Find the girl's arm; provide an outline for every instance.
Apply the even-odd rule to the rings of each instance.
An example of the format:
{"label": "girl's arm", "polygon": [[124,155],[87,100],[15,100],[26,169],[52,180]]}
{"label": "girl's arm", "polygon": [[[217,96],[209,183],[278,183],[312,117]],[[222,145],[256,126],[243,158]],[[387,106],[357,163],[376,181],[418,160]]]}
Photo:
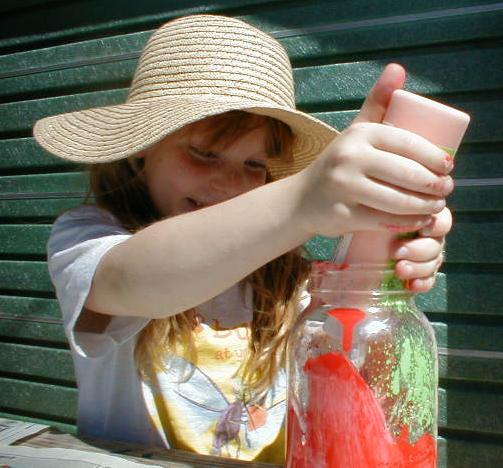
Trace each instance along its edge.
{"label": "girl's arm", "polygon": [[128,315],[161,318],[179,313],[200,304],[217,295],[271,260],[307,241],[311,235],[302,228],[293,212],[297,204],[299,177],[293,176],[271,183],[219,204],[157,222],[136,233],[128,240],[112,248],[99,263],[85,307],[96,312],[114,315]]}

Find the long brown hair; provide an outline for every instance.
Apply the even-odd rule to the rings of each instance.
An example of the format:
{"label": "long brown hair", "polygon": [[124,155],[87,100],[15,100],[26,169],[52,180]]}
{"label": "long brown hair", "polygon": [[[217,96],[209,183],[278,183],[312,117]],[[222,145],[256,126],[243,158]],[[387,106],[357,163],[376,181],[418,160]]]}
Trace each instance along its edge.
{"label": "long brown hair", "polygon": [[[253,320],[251,326],[251,338],[248,356],[243,365],[243,376],[250,392],[263,394],[272,383],[281,367],[285,365],[287,337],[295,319],[301,286],[309,274],[309,263],[302,257],[302,246],[271,261],[248,276],[241,284],[249,283],[253,292]],[[141,159],[124,160],[90,166],[90,193],[94,195],[96,204],[114,214],[127,230],[133,233],[161,219],[161,215],[153,204],[141,175]],[[138,369],[143,378],[148,378],[150,371],[165,370],[165,357],[180,346],[184,355],[188,356],[192,362],[198,361],[192,332],[198,323],[196,312],[192,309],[163,319],[152,319],[139,336],[135,350],[135,358]],[[216,141],[225,148],[251,130],[261,125],[267,125],[266,150],[270,157],[291,158],[293,136],[289,127],[278,120],[241,111],[231,111],[206,119],[211,121],[210,147]],[[271,182],[273,178],[268,174],[265,182]],[[135,170],[134,164],[140,164]]]}

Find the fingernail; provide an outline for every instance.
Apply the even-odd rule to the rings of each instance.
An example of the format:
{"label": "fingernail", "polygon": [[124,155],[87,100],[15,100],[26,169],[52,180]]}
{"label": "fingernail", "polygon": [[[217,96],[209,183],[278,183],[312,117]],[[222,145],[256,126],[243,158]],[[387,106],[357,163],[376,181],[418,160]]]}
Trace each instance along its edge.
{"label": "fingernail", "polygon": [[454,162],[453,164],[454,157],[447,153],[444,153],[444,166],[447,171],[449,171],[453,168]]}
{"label": "fingernail", "polygon": [[434,205],[434,211],[439,211],[443,210],[444,207],[445,209],[446,204],[445,200],[438,200]]}
{"label": "fingernail", "polygon": [[411,274],[413,270],[412,266],[408,265],[406,265],[402,267],[402,269],[403,273],[408,276],[409,275]]}
{"label": "fingernail", "polygon": [[396,250],[395,257],[400,258],[402,258],[406,256],[408,252],[408,250],[405,246],[401,246],[397,251]]}

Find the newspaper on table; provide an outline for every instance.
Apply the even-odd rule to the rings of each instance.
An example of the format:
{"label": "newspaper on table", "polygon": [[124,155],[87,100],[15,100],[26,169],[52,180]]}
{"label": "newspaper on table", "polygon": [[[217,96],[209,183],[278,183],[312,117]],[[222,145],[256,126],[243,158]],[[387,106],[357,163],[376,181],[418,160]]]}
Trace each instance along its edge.
{"label": "newspaper on table", "polygon": [[4,446],[0,445],[0,466],[7,466],[10,468],[69,468],[143,468],[147,467],[154,468],[163,468],[158,465],[148,464],[131,461],[119,456],[115,456],[101,453],[84,451],[72,449],[48,448],[37,448],[22,446]]}
{"label": "newspaper on table", "polygon": [[[66,468],[70,467],[75,468],[162,468],[161,466],[148,463],[143,463],[132,461],[120,456],[73,449],[53,448],[37,448],[19,445],[11,445],[26,438],[48,430],[51,426],[27,422],[0,418],[0,467],[19,468]],[[184,464],[173,463],[169,466],[185,467]]]}
{"label": "newspaper on table", "polygon": [[2,418],[0,418],[0,445],[9,445],[30,436],[33,436],[50,428],[50,426],[36,423],[13,420]]}

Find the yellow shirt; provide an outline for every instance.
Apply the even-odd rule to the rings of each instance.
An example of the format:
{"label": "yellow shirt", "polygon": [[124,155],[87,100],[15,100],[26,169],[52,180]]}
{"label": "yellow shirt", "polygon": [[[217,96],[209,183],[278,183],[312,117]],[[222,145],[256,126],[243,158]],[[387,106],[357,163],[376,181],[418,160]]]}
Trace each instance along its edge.
{"label": "yellow shirt", "polygon": [[168,372],[158,373],[153,381],[143,382],[142,387],[149,414],[162,439],[171,447],[203,454],[284,464],[284,423],[286,408],[286,373],[281,371],[262,404],[253,404],[253,398],[244,401],[241,375],[238,371],[249,349],[250,329],[247,325],[218,331],[203,322],[194,332],[198,363],[191,362],[179,355],[173,355],[167,360]]}

